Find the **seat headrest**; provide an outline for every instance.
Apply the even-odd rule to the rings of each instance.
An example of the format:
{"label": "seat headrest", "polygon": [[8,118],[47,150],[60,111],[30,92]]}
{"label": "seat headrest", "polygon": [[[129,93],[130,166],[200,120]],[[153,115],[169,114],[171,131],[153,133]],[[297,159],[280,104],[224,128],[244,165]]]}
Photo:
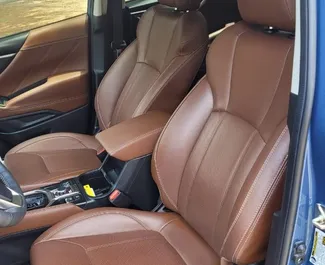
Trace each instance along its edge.
{"label": "seat headrest", "polygon": [[295,31],[295,0],[238,0],[238,4],[241,15],[244,21],[253,24],[257,24],[265,26],[271,26],[278,29],[289,31]]}
{"label": "seat headrest", "polygon": [[177,8],[177,9],[182,11],[189,10],[197,10],[200,6],[202,0],[159,0],[159,3],[164,5]]}

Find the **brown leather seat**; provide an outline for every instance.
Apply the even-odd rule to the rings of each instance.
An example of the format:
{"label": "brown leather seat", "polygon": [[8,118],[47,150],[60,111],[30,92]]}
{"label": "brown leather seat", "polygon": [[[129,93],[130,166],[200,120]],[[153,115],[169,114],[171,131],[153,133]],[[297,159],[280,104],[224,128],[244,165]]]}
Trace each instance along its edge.
{"label": "brown leather seat", "polygon": [[[95,102],[97,114],[101,129],[105,129],[122,121],[138,116],[151,110],[159,110],[171,113],[175,110],[186,94],[201,64],[207,49],[208,39],[207,27],[205,19],[201,13],[197,11],[199,0],[193,1],[179,1],[160,1],[163,5],[158,5],[148,10],[140,20],[137,32],[137,38],[123,53],[107,73],[101,84],[97,93]],[[102,149],[94,136],[87,136],[75,134],[60,133],[38,137],[21,144],[9,151],[5,158],[6,165],[25,191],[50,183],[73,177],[91,169],[97,168],[100,162],[96,156],[97,151]],[[181,11],[176,11],[169,7],[179,7]],[[182,12],[188,9],[192,12]]]}
{"label": "brown leather seat", "polygon": [[31,250],[31,265],[78,264],[114,264],[133,265],[170,264],[205,265],[248,264],[257,262],[264,258],[269,237],[272,214],[279,209],[281,201],[283,177],[286,166],[289,141],[289,135],[286,123],[291,80],[294,39],[283,32],[270,34],[252,24],[269,25],[289,31],[294,31],[294,0],[238,0],[239,6],[244,21],[232,26],[219,35],[210,49],[207,60],[207,75],[181,104],[165,128],[156,146],[152,164],[152,172],[159,189],[164,204],[176,213],[147,213],[138,211],[117,209],[97,209],[71,217],[50,229],[36,241]]}

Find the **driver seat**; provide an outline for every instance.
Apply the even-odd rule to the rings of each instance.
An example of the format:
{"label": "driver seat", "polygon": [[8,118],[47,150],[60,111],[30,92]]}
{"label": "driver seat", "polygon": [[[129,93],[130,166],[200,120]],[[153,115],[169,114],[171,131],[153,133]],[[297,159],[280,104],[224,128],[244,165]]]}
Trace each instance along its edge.
{"label": "driver seat", "polygon": [[[172,114],[186,95],[207,51],[208,41],[207,23],[204,17],[198,10],[201,0],[194,0],[190,1],[178,0],[173,1],[159,0],[159,4],[149,9],[142,15],[137,28],[137,39],[129,45],[110,68],[103,79],[96,93],[95,106],[100,129],[103,131],[113,126],[151,111],[161,111]],[[12,148],[5,156],[6,165],[22,188],[24,192],[30,191],[57,183],[80,175],[86,172],[100,167],[101,161],[96,155],[103,152],[103,148],[94,135],[88,135],[72,133],[50,133],[26,141]],[[175,7],[179,8],[175,12]]]}
{"label": "driver seat", "polygon": [[[164,205],[173,212],[145,212],[133,210],[110,208],[94,209],[71,217],[49,229],[34,244],[31,250],[31,265],[102,265],[106,264],[125,265],[210,265],[251,264],[264,259],[267,247],[273,213],[280,208],[289,142],[289,134],[287,126],[287,113],[291,83],[294,38],[288,32],[294,32],[295,9],[294,0],[237,0],[244,20],[227,29],[217,37],[210,49],[207,59],[207,75],[186,98],[176,111],[166,126],[155,148],[152,164],[152,174],[159,188]],[[262,30],[267,24],[282,30],[272,33]]]}

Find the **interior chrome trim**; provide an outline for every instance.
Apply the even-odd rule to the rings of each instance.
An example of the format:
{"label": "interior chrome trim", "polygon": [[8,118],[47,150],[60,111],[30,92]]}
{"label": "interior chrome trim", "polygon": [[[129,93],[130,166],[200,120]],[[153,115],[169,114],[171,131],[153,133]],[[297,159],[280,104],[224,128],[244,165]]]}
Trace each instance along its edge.
{"label": "interior chrome trim", "polygon": [[38,189],[36,190],[31,191],[24,193],[24,195],[25,197],[33,195],[40,194],[40,193],[46,195],[48,199],[49,202],[53,200],[54,198],[54,194],[51,193],[51,192],[44,190]]}
{"label": "interior chrome trim", "polygon": [[15,56],[17,54],[14,53],[9,54],[1,55],[0,58],[1,59],[11,58]]}
{"label": "interior chrome trim", "polygon": [[46,195],[48,200],[48,204],[44,207],[49,207],[53,205],[56,202],[60,200],[63,200],[76,195],[78,195],[81,193],[78,191],[76,191],[59,196],[57,196],[51,191],[44,190],[38,189],[39,190],[35,190],[28,192],[24,193],[24,197],[39,194],[41,194],[39,193]]}
{"label": "interior chrome trim", "polygon": [[23,206],[23,200],[24,202],[22,195],[21,195],[13,190],[7,187],[6,188],[11,192],[12,196],[12,200],[11,202],[0,198],[0,209],[3,210],[8,210],[12,208],[19,208]]}
{"label": "interior chrome trim", "polygon": [[54,199],[49,202],[49,204],[45,207],[48,207],[52,205],[56,202],[62,199],[62,200],[65,199],[66,199],[73,196],[81,194],[78,192],[71,192],[73,193],[63,194],[65,195],[55,197]]}

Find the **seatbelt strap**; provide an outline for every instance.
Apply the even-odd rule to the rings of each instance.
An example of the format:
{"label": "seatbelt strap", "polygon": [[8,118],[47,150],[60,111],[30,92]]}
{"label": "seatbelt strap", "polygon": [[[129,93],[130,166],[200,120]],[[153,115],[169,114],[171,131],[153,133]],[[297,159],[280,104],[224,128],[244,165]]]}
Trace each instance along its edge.
{"label": "seatbelt strap", "polygon": [[122,52],[126,46],[126,43],[124,39],[123,16],[123,12],[125,5],[125,0],[113,0],[111,6],[112,15],[113,19],[113,40],[111,44],[111,49],[112,49],[114,53],[115,59],[117,59]]}

